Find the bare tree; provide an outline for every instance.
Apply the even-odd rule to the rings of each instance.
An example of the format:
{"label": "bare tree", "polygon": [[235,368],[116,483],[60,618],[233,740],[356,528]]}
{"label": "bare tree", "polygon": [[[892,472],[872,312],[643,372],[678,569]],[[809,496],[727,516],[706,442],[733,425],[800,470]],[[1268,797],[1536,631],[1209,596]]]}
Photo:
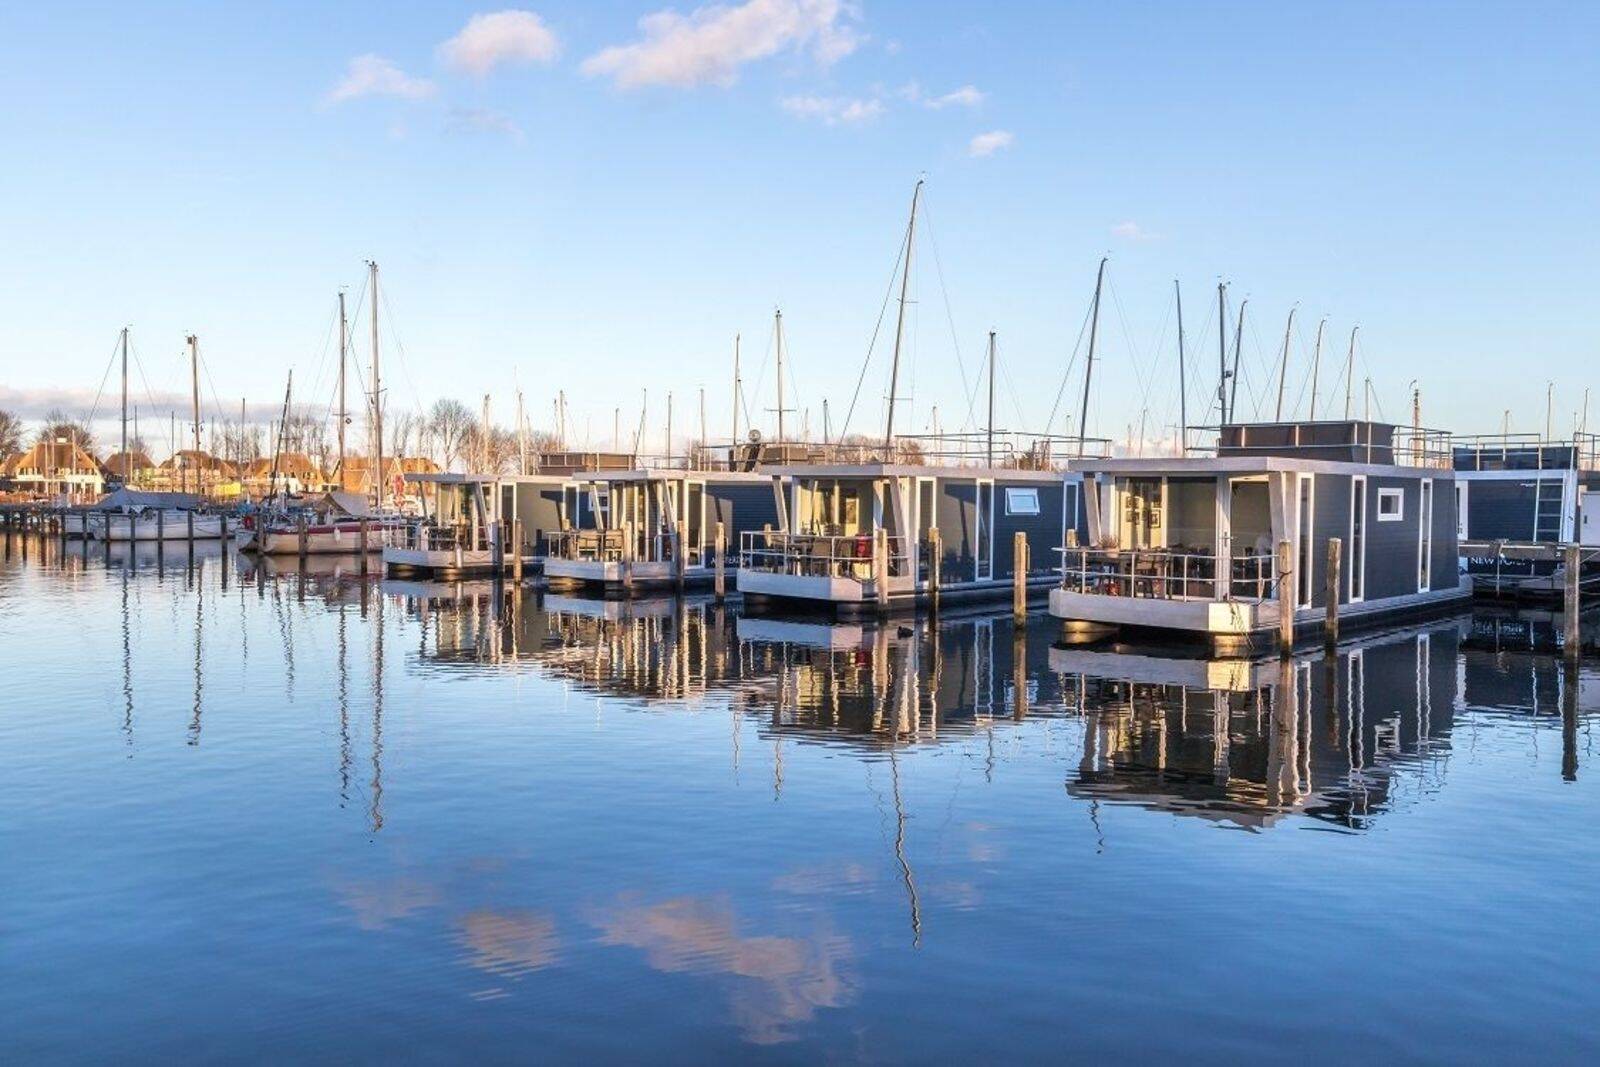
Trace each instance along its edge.
{"label": "bare tree", "polygon": [[46,414],[44,423],[37,436],[39,442],[55,442],[59,439],[65,438],[84,450],[92,453],[95,446],[95,438],[88,426],[81,420],[74,418],[61,409],[53,409]]}
{"label": "bare tree", "polygon": [[434,403],[429,412],[427,420],[427,429],[432,435],[438,452],[437,459],[441,466],[447,469],[452,468],[464,455],[463,442],[468,433],[473,431],[477,423],[476,417],[464,403],[450,398],[442,398]]}
{"label": "bare tree", "polygon": [[397,458],[403,458],[413,454],[413,438],[419,446],[425,426],[423,417],[419,413],[408,411],[401,411],[389,417],[390,441],[388,445],[388,455]]}
{"label": "bare tree", "polygon": [[0,457],[21,451],[23,438],[23,425],[21,420],[13,413],[9,411],[0,411]]}

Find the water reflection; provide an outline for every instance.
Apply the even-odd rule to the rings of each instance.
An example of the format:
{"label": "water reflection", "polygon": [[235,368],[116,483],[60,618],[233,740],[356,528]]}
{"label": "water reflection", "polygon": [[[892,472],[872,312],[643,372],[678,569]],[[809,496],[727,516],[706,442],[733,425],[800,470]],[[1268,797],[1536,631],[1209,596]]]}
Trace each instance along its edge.
{"label": "water reflection", "polygon": [[[910,1043],[940,1027],[937,1013],[887,1021],[876,1009],[891,990],[928,1005],[1034,979],[1069,951],[1084,980],[1058,1005],[1106,1022],[1118,1008],[1094,989],[1132,990],[1142,1002],[1184,994],[1125,964],[1158,952],[1233,952],[1229,973],[1266,972],[1250,1001],[1317,975],[1325,936],[1275,961],[1214,939],[1275,904],[1251,893],[1325,885],[1354,851],[1393,882],[1415,877],[1418,835],[1462,870],[1480,821],[1495,814],[1513,866],[1537,843],[1557,858],[1575,850],[1556,817],[1586,783],[1600,674],[1558,660],[1548,616],[1481,613],[1368,636],[1280,663],[1161,658],[1130,647],[1057,648],[1049,620],[975,616],[860,626],[748,617],[709,598],[604,601],[520,591],[502,583],[396,583],[325,558],[304,572],[221,553],[119,546],[113,553],[37,541],[0,568],[0,624],[7,638],[39,632],[40,657],[15,664],[23,695],[0,720],[7,751],[0,791],[17,824],[36,819],[3,920],[32,946],[7,955],[40,971],[77,950],[122,984],[151,980],[142,958],[162,958],[162,977],[195,973],[214,980],[215,937],[237,938],[267,970],[315,957],[326,978],[300,1022],[369,1011],[380,996],[415,1018],[442,1004],[441,1018],[519,996],[540,1009],[492,1017],[543,1048],[556,1025],[612,998],[661,1032],[723,1025],[726,1039],[790,1046],[789,1056],[844,1050],[869,1027]],[[1453,888],[1407,884],[1394,920],[1435,932],[1439,959],[1484,949],[1479,901]],[[162,931],[207,929],[204,945],[184,952],[177,936],[118,952],[117,931],[95,924],[121,910]],[[1469,935],[1448,942],[1435,914],[1406,906],[1444,895]],[[1242,873],[1237,891],[1186,914],[1196,883]],[[1594,871],[1580,841],[1569,866],[1543,866],[1557,884]],[[231,924],[264,909],[272,938]],[[1150,914],[1172,925],[1170,943],[1149,943]],[[1553,914],[1546,899],[1518,914],[1522,924]],[[1491,947],[1536,943],[1525,931]],[[82,928],[85,950],[58,932]],[[9,984],[12,1007],[32,985]],[[104,667],[75,672],[74,656]]]}

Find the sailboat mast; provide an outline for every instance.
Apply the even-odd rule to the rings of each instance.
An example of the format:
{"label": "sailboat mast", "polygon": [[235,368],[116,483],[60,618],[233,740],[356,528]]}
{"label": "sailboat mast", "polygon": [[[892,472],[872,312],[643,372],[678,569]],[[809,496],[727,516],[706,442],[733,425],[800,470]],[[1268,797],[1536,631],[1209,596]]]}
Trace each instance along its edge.
{"label": "sailboat mast", "polygon": [[381,510],[384,504],[385,492],[383,469],[383,449],[382,438],[383,428],[380,365],[379,314],[379,270],[375,261],[368,261],[369,270],[371,301],[371,416],[369,424],[372,438],[370,445],[373,456],[373,476],[376,495],[376,506]]}
{"label": "sailboat mast", "polygon": [[124,483],[130,481],[130,468],[128,450],[128,356],[129,328],[124,326],[121,336],[121,440],[122,474]]}
{"label": "sailboat mast", "polygon": [[1318,378],[1320,363],[1320,355],[1326,320],[1325,316],[1319,323],[1315,345],[1311,381],[1310,420],[1315,421]]}
{"label": "sailboat mast", "polygon": [[1290,337],[1296,309],[1291,307],[1285,329],[1279,372],[1279,383],[1275,416],[1275,421],[1281,422],[1284,397],[1286,376]]}
{"label": "sailboat mast", "polygon": [[1226,426],[1229,422],[1227,385],[1228,375],[1226,356],[1225,321],[1225,297],[1226,283],[1218,282],[1218,332],[1219,376],[1218,395],[1221,423]]}
{"label": "sailboat mast", "polygon": [[919,179],[914,190],[906,237],[901,288],[887,404],[887,412],[884,449],[886,462],[890,457],[893,449],[894,430],[894,417],[910,271],[912,267],[916,216],[923,180]]}
{"label": "sailboat mast", "polygon": [[288,374],[283,410],[283,416],[273,441],[273,455],[269,478],[269,485],[266,501],[270,502],[276,494],[276,481],[283,441],[283,435],[291,402],[292,388],[292,368]]}
{"label": "sailboat mast", "polygon": [[1180,423],[1179,456],[1186,455],[1187,426],[1185,345],[1180,284],[1177,278],[1174,282],[1177,321],[1178,355],[1180,386]]}
{"label": "sailboat mast", "polygon": [[338,451],[339,483],[341,491],[347,489],[346,450],[346,375],[348,340],[345,294],[342,288],[338,294],[339,314],[339,353],[337,445]]}
{"label": "sailboat mast", "polygon": [[1344,418],[1347,422],[1351,416],[1351,411],[1353,384],[1353,371],[1354,349],[1358,326],[1352,328],[1347,359],[1346,384],[1346,389],[1344,413]]}
{"label": "sailboat mast", "polygon": [[[187,342],[190,348],[191,364],[192,406],[192,434],[194,457],[194,462],[199,463],[200,443],[200,428],[198,378],[198,350],[197,335],[187,335]],[[196,493],[202,489],[201,472],[197,466],[196,471]],[[187,490],[187,468],[185,468],[184,485]]]}
{"label": "sailboat mast", "polygon": [[991,468],[994,464],[994,414],[996,351],[996,333],[991,329],[988,336],[988,403],[986,441],[986,464]]}
{"label": "sailboat mast", "polygon": [[734,348],[733,375],[732,416],[732,442],[736,449],[739,441],[739,410],[741,390],[740,369],[740,351],[741,335],[736,332]]}
{"label": "sailboat mast", "polygon": [[516,394],[516,420],[519,456],[519,474],[527,475],[527,439],[525,429],[524,402],[523,394],[519,388]]}
{"label": "sailboat mast", "polygon": [[782,318],[781,309],[775,309],[775,327],[777,386],[777,439],[780,444],[786,442],[784,422],[784,386]]}
{"label": "sailboat mast", "polygon": [[1087,436],[1087,421],[1090,399],[1090,390],[1092,382],[1092,373],[1097,343],[1098,322],[1103,284],[1104,270],[1108,257],[1103,257],[1099,264],[1092,308],[1088,353],[1080,419],[1078,453],[1080,458],[1084,455]]}
{"label": "sailboat mast", "polygon": [[1236,329],[1233,364],[1229,394],[1229,410],[1234,419],[1237,419],[1236,405],[1237,401],[1237,388],[1239,383],[1240,363],[1243,324],[1245,320],[1245,314],[1248,303],[1248,297],[1241,301]]}

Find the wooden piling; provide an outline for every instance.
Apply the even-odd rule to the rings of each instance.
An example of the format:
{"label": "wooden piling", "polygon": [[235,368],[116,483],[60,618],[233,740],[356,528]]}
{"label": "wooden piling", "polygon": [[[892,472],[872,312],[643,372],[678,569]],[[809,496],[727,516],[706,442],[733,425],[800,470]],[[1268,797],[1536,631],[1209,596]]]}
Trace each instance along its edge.
{"label": "wooden piling", "polygon": [[1015,531],[1013,541],[1013,567],[1012,584],[1014,621],[1019,625],[1025,623],[1027,614],[1027,584],[1029,547],[1025,532]]}
{"label": "wooden piling", "polygon": [[298,557],[303,568],[307,558],[309,546],[308,542],[309,536],[308,527],[305,519],[302,515],[297,521]]}
{"label": "wooden piling", "polygon": [[488,528],[491,571],[495,579],[499,580],[503,576],[504,566],[504,525],[500,522],[493,522]]}
{"label": "wooden piling", "polygon": [[194,529],[194,512],[189,510],[186,514],[186,535],[188,556],[192,559],[194,553],[195,542]]}
{"label": "wooden piling", "polygon": [[1292,655],[1294,640],[1295,584],[1293,569],[1293,545],[1286,539],[1279,541],[1277,548],[1277,595],[1279,610],[1279,651],[1281,656],[1286,657]]}
{"label": "wooden piling", "polygon": [[1564,546],[1564,615],[1563,619],[1564,653],[1567,658],[1575,660],[1580,655],[1581,639],[1579,623],[1580,611],[1580,583],[1581,561],[1580,548],[1576,543]]}
{"label": "wooden piling", "polygon": [[726,549],[725,526],[720,520],[716,525],[715,536],[715,575],[714,590],[716,602],[720,603],[724,601],[726,593],[726,584],[725,563]]}
{"label": "wooden piling", "polygon": [[942,537],[938,526],[929,527],[927,539],[929,557],[928,578],[930,608],[935,613],[939,612],[942,580]]}
{"label": "wooden piling", "polygon": [[1342,542],[1340,538],[1330,538],[1327,543],[1325,587],[1325,616],[1324,639],[1326,648],[1330,651],[1336,647],[1339,639],[1339,610],[1341,583]]}
{"label": "wooden piling", "polygon": [[887,613],[889,600],[889,555],[887,533],[884,527],[878,527],[874,530],[873,549],[873,569],[875,576],[875,599],[877,611],[881,615]]}
{"label": "wooden piling", "polygon": [[519,586],[523,580],[523,551],[522,546],[523,530],[520,518],[512,520],[511,529],[512,567],[513,579]]}
{"label": "wooden piling", "polygon": [[365,516],[358,519],[358,570],[361,575],[368,574],[369,562],[368,557],[369,535],[368,520]]}
{"label": "wooden piling", "polygon": [[[164,544],[165,538],[164,534],[165,516],[165,509],[157,508],[157,537],[158,545]],[[134,527],[130,518],[130,540],[133,540],[133,532]]]}
{"label": "wooden piling", "polygon": [[673,569],[675,590],[680,596],[685,590],[688,552],[687,535],[687,524],[685,520],[679,519],[675,525],[674,536],[674,565]]}

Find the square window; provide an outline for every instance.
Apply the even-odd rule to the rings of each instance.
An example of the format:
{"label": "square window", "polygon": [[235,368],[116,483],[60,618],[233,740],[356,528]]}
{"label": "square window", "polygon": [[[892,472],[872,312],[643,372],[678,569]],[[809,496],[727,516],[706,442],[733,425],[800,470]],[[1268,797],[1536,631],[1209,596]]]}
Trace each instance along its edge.
{"label": "square window", "polygon": [[1038,490],[1033,488],[1005,488],[1005,513],[1009,516],[1038,516],[1041,510]]}
{"label": "square window", "polygon": [[1379,489],[1377,496],[1377,517],[1378,521],[1388,522],[1401,521],[1403,517],[1403,506],[1404,494],[1402,488]]}

